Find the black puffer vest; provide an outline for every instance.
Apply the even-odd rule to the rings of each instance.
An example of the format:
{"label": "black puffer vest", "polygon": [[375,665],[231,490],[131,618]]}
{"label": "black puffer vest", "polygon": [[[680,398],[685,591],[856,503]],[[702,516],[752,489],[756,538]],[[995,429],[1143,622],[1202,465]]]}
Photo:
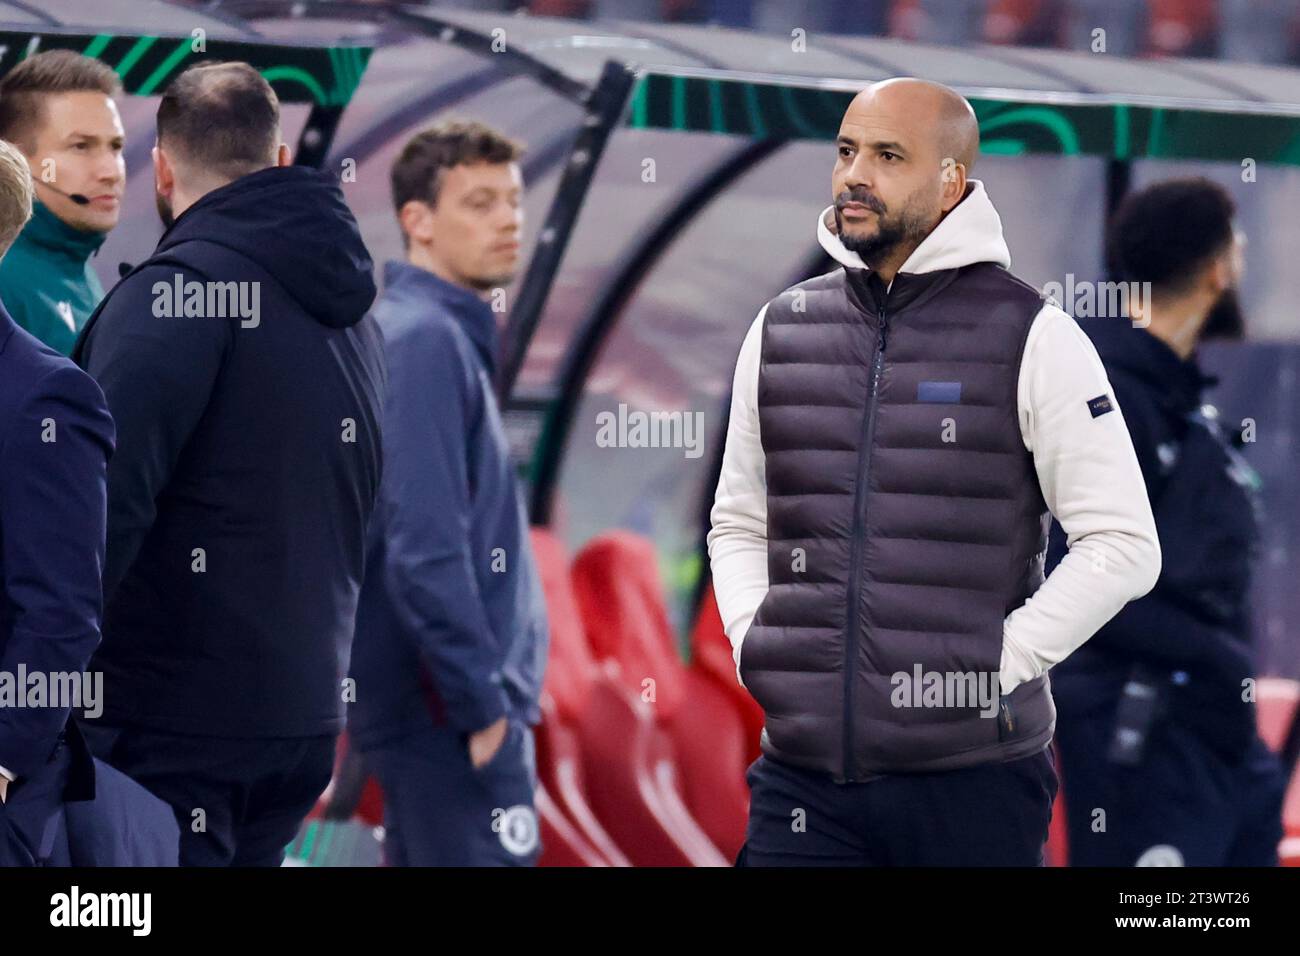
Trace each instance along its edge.
{"label": "black puffer vest", "polygon": [[843,268],[797,285],[769,303],[763,327],[758,404],[767,483],[769,589],[741,646],[740,676],[766,713],[762,750],[775,759],[832,774],[837,781],[862,781],[889,773],[951,769],[1026,756],[1047,747],[1056,717],[1045,675],[1001,698],[998,683],[1004,617],[1027,601],[1042,581],[1048,514],[1018,422],[1017,383],[1027,333],[1043,303],[1038,292],[992,262],[954,269],[897,276],[887,295],[879,278],[864,270]]}

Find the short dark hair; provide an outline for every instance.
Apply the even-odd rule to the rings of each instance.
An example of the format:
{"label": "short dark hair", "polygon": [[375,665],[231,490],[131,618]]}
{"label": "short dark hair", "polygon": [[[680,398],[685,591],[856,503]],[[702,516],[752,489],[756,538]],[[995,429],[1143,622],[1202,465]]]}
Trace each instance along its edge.
{"label": "short dark hair", "polygon": [[43,120],[42,100],[45,96],[79,92],[98,92],[110,97],[120,93],[121,83],[113,69],[101,61],[69,50],[51,50],[36,54],[20,62],[0,80],[0,138],[23,146],[29,150],[33,147],[32,136]]}
{"label": "short dark hair", "polygon": [[280,111],[278,98],[265,78],[246,62],[233,61],[202,63],[185,70],[170,83],[163,94],[157,113],[157,137],[160,145],[178,154],[180,158],[226,180],[232,180],[275,164],[276,154],[280,141]]}
{"label": "short dark hair", "polygon": [[1108,229],[1107,256],[1110,271],[1115,280],[1127,282],[1150,282],[1153,294],[1166,296],[1180,294],[1189,288],[1200,268],[1226,249],[1233,239],[1234,201],[1223,187],[1203,177],[1190,177],[1159,182],[1126,197],[1117,210]]}
{"label": "short dark hair", "polygon": [[399,211],[408,201],[419,200],[436,206],[444,172],[457,165],[484,163],[497,164],[515,161],[523,154],[524,148],[522,144],[503,135],[485,124],[475,121],[453,119],[441,122],[416,134],[406,143],[391,170],[392,197],[395,209]]}

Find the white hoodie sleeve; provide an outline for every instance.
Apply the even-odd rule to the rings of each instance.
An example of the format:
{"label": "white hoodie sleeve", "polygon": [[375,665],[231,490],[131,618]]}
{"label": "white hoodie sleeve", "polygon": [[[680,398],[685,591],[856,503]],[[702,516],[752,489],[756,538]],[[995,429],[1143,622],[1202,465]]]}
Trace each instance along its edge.
{"label": "white hoodie sleeve", "polygon": [[740,645],[767,590],[767,494],[765,480],[765,457],[760,440],[758,410],[758,386],[764,306],[748,330],[737,360],[723,462],[711,514],[711,528],[707,536],[713,584],[724,628],[732,647],[739,681]]}
{"label": "white hoodie sleeve", "polygon": [[[1000,682],[1004,695],[1067,657],[1130,601],[1150,591],[1160,573],[1161,557],[1156,529],[1140,468],[1119,406],[1094,346],[1076,322],[1059,308],[1046,304],[1036,317],[1028,334],[1018,382],[1018,402],[1023,442],[1033,458],[1044,501],[1067,535],[1068,553],[1029,600],[1005,619]],[[1105,395],[1114,409],[1094,416],[1088,402]]]}

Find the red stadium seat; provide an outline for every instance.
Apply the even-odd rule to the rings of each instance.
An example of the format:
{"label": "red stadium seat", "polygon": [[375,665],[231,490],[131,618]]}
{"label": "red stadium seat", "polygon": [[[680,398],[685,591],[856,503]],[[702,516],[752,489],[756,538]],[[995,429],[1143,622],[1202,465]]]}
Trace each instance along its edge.
{"label": "red stadium seat", "polygon": [[539,862],[539,866],[558,867],[603,867],[611,865],[588,841],[577,827],[570,821],[561,808],[550,796],[545,786],[539,784],[535,796],[535,806],[540,823],[543,850]]}
{"label": "red stadium seat", "polygon": [[1148,0],[1147,52],[1157,55],[1174,56],[1211,56],[1215,54],[1218,25],[1216,0]]}
{"label": "red stadium seat", "polygon": [[1257,679],[1255,689],[1257,726],[1260,737],[1269,748],[1276,752],[1281,750],[1294,720],[1300,700],[1300,681],[1281,678],[1263,677]]}
{"label": "red stadium seat", "polygon": [[367,780],[353,818],[372,827],[382,825],[383,819],[384,797],[377,778],[371,774]]}
{"label": "red stadium seat", "polygon": [[[603,860],[601,865],[630,866],[631,862],[601,825],[589,801],[580,739],[577,731],[560,720],[553,699],[545,692],[542,699],[543,719],[537,730],[537,745],[539,784],[546,789],[557,807]],[[551,861],[544,856],[541,865],[551,865]]]}
{"label": "red stadium seat", "polygon": [[594,537],[575,558],[571,572],[575,594],[591,648],[596,658],[617,660],[632,689],[650,699],[655,705],[656,712],[669,719],[675,716],[687,691],[682,680],[676,678],[683,667],[665,607],[654,545],[643,537],[626,531],[612,531]]}
{"label": "red stadium seat", "polygon": [[1300,837],[1284,837],[1279,849],[1279,865],[1289,867],[1300,867]]}
{"label": "red stadium seat", "polygon": [[674,792],[660,792],[674,785],[675,774],[661,746],[654,739],[658,734],[650,708],[625,688],[616,664],[595,661],[576,602],[562,545],[547,530],[533,529],[533,544],[546,594],[551,628],[551,650],[538,746],[540,777],[569,817],[610,862],[625,866],[628,860],[638,865],[712,865],[725,863],[681,806]]}
{"label": "red stadium seat", "polygon": [[689,822],[703,832],[726,860],[735,858],[743,841],[748,808],[748,793],[744,777],[749,746],[743,714],[727,691],[706,674],[686,668],[677,650],[663,599],[654,548],[645,538],[618,530],[595,537],[573,562],[573,585],[595,656],[616,662],[625,687],[650,706],[658,736],[654,746],[665,799],[681,803],[689,811]]}
{"label": "red stadium seat", "polygon": [[570,579],[570,562],[564,547],[557,537],[547,529],[534,527],[531,531],[531,543],[545,598],[551,637],[544,683],[544,691],[554,709],[555,719],[572,727],[585,711],[592,681],[596,660],[589,645]]}
{"label": "red stadium seat", "polygon": [[1044,852],[1044,862],[1046,866],[1057,867],[1068,867],[1068,833],[1065,800],[1065,789],[1060,758],[1053,747],[1055,766],[1058,777],[1058,791],[1052,808],[1048,834]]}
{"label": "red stadium seat", "polygon": [[1294,772],[1284,799],[1283,812],[1284,836],[1279,848],[1280,861],[1282,865],[1300,867],[1300,772]]}
{"label": "red stadium seat", "polygon": [[[1259,678],[1256,683],[1256,713],[1259,735],[1273,751],[1281,751],[1300,716],[1300,681],[1281,678]],[[1284,837],[1279,849],[1280,862],[1286,866],[1300,866],[1300,767],[1292,773],[1283,806]]]}
{"label": "red stadium seat", "polygon": [[1039,46],[1061,46],[1067,21],[1065,6],[1053,0],[991,0],[984,15],[981,31],[983,42],[997,44]]}
{"label": "red stadium seat", "polygon": [[550,632],[549,654],[541,703],[542,722],[537,729],[537,754],[539,781],[555,804],[609,866],[630,866],[630,861],[600,824],[591,807],[586,790],[582,750],[577,727],[587,708],[593,683],[599,679],[595,660],[588,646],[570,583],[568,557],[559,539],[547,529],[532,528],[531,542],[546,602]]}
{"label": "red stadium seat", "polygon": [[692,657],[691,670],[707,676],[716,682],[733,701],[743,720],[746,747],[745,764],[752,763],[760,754],[759,742],[764,720],[762,708],[740,684],[737,678],[731,644],[724,631],[713,589],[710,585],[705,591],[691,637]]}
{"label": "red stadium seat", "polygon": [[750,738],[734,699],[711,678],[689,668],[682,668],[687,691],[683,705],[671,727],[677,765],[681,768],[684,798],[691,815],[728,860],[736,859],[744,841],[748,816],[749,794],[744,775],[749,763]]}
{"label": "red stadium seat", "polygon": [[593,684],[589,707],[580,729],[591,804],[602,823],[635,864],[649,866],[726,866],[726,862],[687,812],[680,798],[670,739],[657,728],[649,705],[624,689],[614,661],[603,663],[602,679]]}

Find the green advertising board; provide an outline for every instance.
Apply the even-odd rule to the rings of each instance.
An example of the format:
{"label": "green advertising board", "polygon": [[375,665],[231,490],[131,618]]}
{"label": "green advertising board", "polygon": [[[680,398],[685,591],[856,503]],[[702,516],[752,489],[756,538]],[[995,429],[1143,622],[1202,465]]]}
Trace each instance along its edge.
{"label": "green advertising board", "polygon": [[0,31],[0,76],[29,55],[48,49],[69,49],[103,60],[116,70],[128,95],[158,95],[174,75],[201,60],[245,61],[257,68],[271,85],[282,102],[304,103],[324,107],[341,107],[347,104],[358,86],[373,49],[359,46],[321,47],[258,43],[207,37],[200,31],[184,36],[144,36],[47,32],[43,33]]}
{"label": "green advertising board", "polygon": [[[1247,157],[1258,162],[1300,165],[1300,117],[1280,110],[1254,109],[1245,103],[1230,110],[1136,103],[1088,102],[1085,97],[1063,95],[1018,99],[1009,94],[998,97],[969,95],[980,122],[983,152],[991,154],[1028,154],[1087,155],[1118,159],[1157,158],[1240,162]],[[642,75],[633,93],[629,117],[631,128],[702,131],[746,136],[835,140],[843,114],[854,94],[848,90],[712,77],[650,73]]]}

